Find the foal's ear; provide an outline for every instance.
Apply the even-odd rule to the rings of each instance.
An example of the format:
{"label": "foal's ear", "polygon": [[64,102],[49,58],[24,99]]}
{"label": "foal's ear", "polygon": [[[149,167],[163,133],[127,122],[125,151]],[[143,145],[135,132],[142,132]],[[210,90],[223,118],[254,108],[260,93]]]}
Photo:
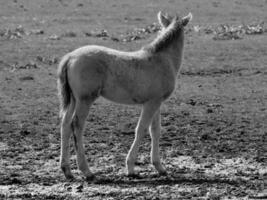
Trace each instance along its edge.
{"label": "foal's ear", "polygon": [[171,20],[169,16],[167,15],[163,15],[161,11],[159,11],[157,16],[158,18],[158,20],[161,26],[165,28],[171,23]]}
{"label": "foal's ear", "polygon": [[191,21],[193,17],[193,16],[190,12],[188,15],[182,18],[182,25],[185,26],[190,22],[188,21]]}

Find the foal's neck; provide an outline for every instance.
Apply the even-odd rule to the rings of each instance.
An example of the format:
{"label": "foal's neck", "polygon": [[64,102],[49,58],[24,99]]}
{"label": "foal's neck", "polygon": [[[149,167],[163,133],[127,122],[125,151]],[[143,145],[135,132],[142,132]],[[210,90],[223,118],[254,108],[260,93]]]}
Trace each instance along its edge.
{"label": "foal's neck", "polygon": [[179,73],[177,72],[179,72],[183,57],[183,45],[174,45],[174,44],[168,48],[167,51],[162,54],[162,55],[167,57],[176,75]]}

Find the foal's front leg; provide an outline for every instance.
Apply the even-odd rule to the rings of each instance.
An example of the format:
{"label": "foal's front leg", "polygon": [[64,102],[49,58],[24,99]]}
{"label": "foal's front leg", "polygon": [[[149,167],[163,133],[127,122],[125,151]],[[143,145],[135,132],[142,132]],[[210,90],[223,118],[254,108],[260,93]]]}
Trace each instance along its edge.
{"label": "foal's front leg", "polygon": [[132,176],[135,175],[134,168],[135,163],[136,161],[139,148],[139,145],[142,139],[147,132],[150,124],[151,124],[152,119],[156,111],[160,106],[160,102],[149,102],[145,104],[144,103],[143,107],[135,132],[135,137],[134,141],[126,158],[126,163],[128,176]]}
{"label": "foal's front leg", "polygon": [[160,133],[161,125],[160,110],[158,109],[154,116],[150,127],[151,145],[151,162],[159,173],[161,175],[166,175],[167,173],[165,169],[162,165],[160,160],[159,149],[159,145]]}

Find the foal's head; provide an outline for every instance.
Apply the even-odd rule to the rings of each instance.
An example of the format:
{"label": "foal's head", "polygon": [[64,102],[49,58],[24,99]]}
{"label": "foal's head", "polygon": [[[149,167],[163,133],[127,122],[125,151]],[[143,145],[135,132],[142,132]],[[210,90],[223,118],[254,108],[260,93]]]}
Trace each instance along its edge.
{"label": "foal's head", "polygon": [[177,25],[180,24],[180,28],[181,28],[185,27],[188,23],[188,22],[192,20],[192,16],[193,17],[191,13],[190,13],[186,16],[182,18],[178,17],[177,15],[174,17],[169,16],[168,14],[164,15],[163,15],[161,11],[158,14],[158,19],[160,24],[163,30],[164,29],[168,28],[168,26],[172,23],[177,23]]}
{"label": "foal's head", "polygon": [[171,17],[167,15],[163,15],[161,11],[158,14],[158,19],[161,26],[161,31],[156,39],[146,47],[151,52],[155,53],[160,52],[166,49],[170,49],[170,47],[174,50],[181,50],[183,47],[183,41],[184,37],[183,36],[184,32],[184,28],[189,22],[192,18],[192,14],[190,13],[186,16],[182,18],[178,17],[179,16]]}

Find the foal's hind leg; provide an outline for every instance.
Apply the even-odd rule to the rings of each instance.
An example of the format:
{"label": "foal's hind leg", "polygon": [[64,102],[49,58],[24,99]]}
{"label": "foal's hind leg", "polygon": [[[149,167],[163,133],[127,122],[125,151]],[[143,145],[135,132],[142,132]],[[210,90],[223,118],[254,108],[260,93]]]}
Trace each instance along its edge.
{"label": "foal's hind leg", "polygon": [[61,129],[61,149],[60,162],[61,168],[64,174],[67,179],[72,179],[74,178],[71,172],[70,167],[69,161],[70,153],[69,146],[69,142],[72,130],[71,129],[71,122],[74,109],[74,100],[72,99],[69,106],[62,116]]}
{"label": "foal's hind leg", "polygon": [[162,175],[166,175],[166,171],[162,165],[160,161],[159,150],[159,145],[160,133],[161,125],[160,110],[158,109],[154,116],[150,127],[151,143],[151,161],[154,166],[158,172]]}
{"label": "foal's hind leg", "polygon": [[153,116],[158,108],[160,107],[160,102],[149,102],[145,104],[144,103],[143,107],[135,132],[135,138],[130,150],[127,156],[126,161],[127,171],[129,176],[135,175],[134,170],[134,165],[136,161],[137,157],[137,154],[139,149],[139,145],[142,139],[147,132],[152,120]]}
{"label": "foal's hind leg", "polygon": [[91,103],[92,105],[93,100],[78,100],[76,103],[75,109],[72,122],[72,125],[74,141],[77,157],[77,163],[78,167],[82,172],[85,176],[87,180],[93,180],[94,176],[88,167],[87,161],[85,156],[85,152],[83,144],[83,137],[82,133],[86,118],[88,114]]}

